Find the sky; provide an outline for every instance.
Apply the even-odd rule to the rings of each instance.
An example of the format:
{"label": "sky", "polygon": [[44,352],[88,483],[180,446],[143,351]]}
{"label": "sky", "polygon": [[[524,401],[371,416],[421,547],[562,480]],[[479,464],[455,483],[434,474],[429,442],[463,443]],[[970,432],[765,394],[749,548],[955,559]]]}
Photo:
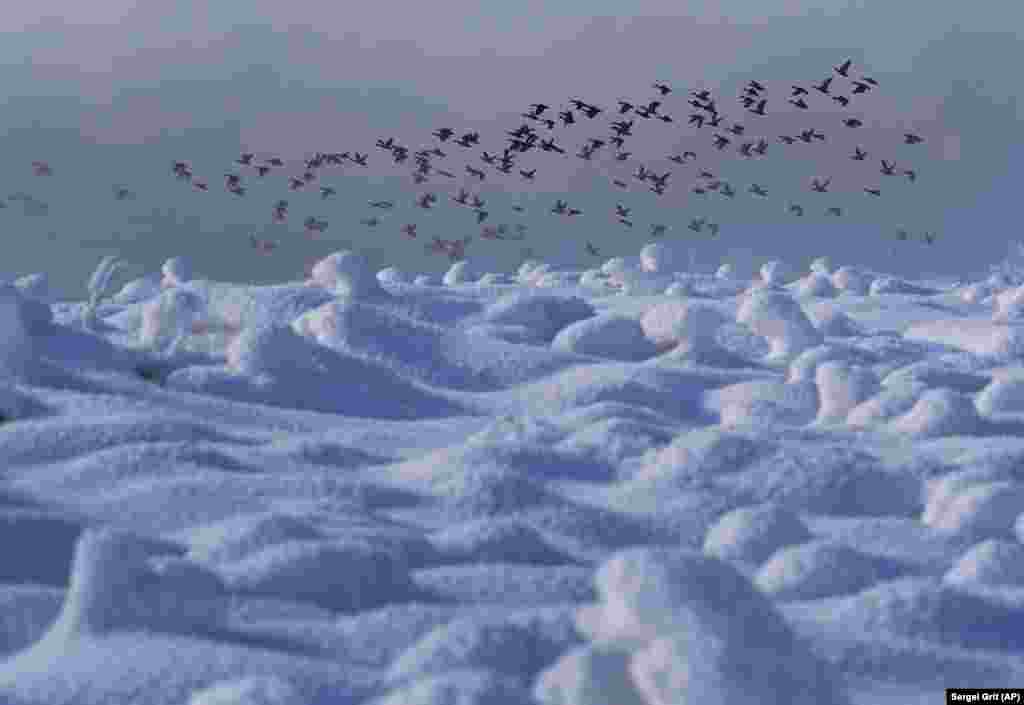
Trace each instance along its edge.
{"label": "sky", "polygon": [[[536,184],[494,173],[479,189],[491,204],[495,222],[513,222],[512,202],[533,206],[526,243],[473,242],[468,254],[483,269],[508,270],[517,264],[525,247],[552,261],[585,266],[588,239],[606,256],[636,254],[653,222],[670,224],[670,237],[686,240],[688,218],[704,215],[722,224],[719,241],[690,238],[698,267],[711,270],[724,258],[742,263],[777,256],[801,268],[816,255],[911,276],[984,271],[1020,235],[1012,196],[1020,179],[1022,88],[1014,73],[1024,58],[1021,3],[995,0],[978,3],[765,1],[761,2],[503,2],[451,0],[417,3],[380,0],[357,7],[334,2],[144,2],[43,0],[6,10],[0,53],[0,141],[5,156],[0,169],[5,196],[24,191],[50,206],[43,216],[14,201],[0,216],[8,220],[7,277],[46,270],[57,288],[78,293],[95,263],[105,254],[120,254],[135,274],[151,271],[169,256],[191,256],[199,274],[233,280],[273,281],[295,277],[318,257],[343,247],[361,249],[379,265],[392,264],[414,271],[444,271],[448,262],[401,235],[399,226],[416,218],[424,237],[477,235],[472,215],[446,206],[424,213],[411,204],[427,188],[447,195],[464,182],[433,181],[418,187],[373,142],[388,135],[414,149],[437,144],[430,133],[442,126],[481,132],[481,149],[497,152],[533,101],[562,108],[573,96],[613,110],[618,99],[651,100],[654,80],[668,82],[676,91],[663,102],[677,122],[643,121],[627,148],[657,171],[674,171],[668,193],[660,198],[637,187],[624,194],[608,183],[622,168],[608,158],[597,164],[532,152],[520,158],[521,168],[539,167]],[[333,200],[287,192],[282,176],[262,184],[248,176],[249,193],[240,199],[224,191],[220,182],[242,150],[298,162],[316,151],[370,151],[371,167],[327,171],[320,179],[340,192]],[[763,160],[726,159],[710,150],[710,134],[685,125],[687,92],[698,87],[715,92],[727,116],[768,137],[814,126],[829,134],[820,148],[795,151],[775,142]],[[856,135],[840,124],[839,106],[804,112],[784,107],[790,84],[818,82],[847,57],[880,84],[853,107],[865,124]],[[770,199],[704,200],[689,196],[695,168],[677,168],[664,157],[686,148],[742,189],[754,180],[769,189]],[[797,221],[785,212],[786,200],[808,199],[810,177],[833,177],[832,204],[844,207],[842,222],[817,215]],[[921,177],[913,185],[846,158],[856,144],[916,169]],[[769,114],[755,125],[734,98],[750,78],[768,85]],[[608,137],[604,117],[556,135],[572,155],[589,136]],[[187,160],[211,185],[210,193],[198,194],[168,174],[174,159]],[[394,199],[399,205],[376,230],[360,226],[369,199]],[[898,227],[939,233],[936,245],[893,246]],[[464,163],[479,163],[479,150],[452,148],[445,167],[462,175]],[[300,222],[307,214],[327,219],[331,227],[314,242],[305,236]],[[272,225],[269,206],[278,198],[292,198],[291,224]],[[615,200],[634,208],[637,227],[626,231],[609,214]],[[559,196],[585,212],[573,222],[546,213]],[[282,243],[271,256],[248,247],[249,233]],[[34,177],[30,163],[39,158],[53,165],[53,177]],[[116,184],[134,189],[135,200],[114,201]],[[925,136],[923,145],[901,145],[904,130]],[[884,198],[869,200],[862,187],[885,185]]]}

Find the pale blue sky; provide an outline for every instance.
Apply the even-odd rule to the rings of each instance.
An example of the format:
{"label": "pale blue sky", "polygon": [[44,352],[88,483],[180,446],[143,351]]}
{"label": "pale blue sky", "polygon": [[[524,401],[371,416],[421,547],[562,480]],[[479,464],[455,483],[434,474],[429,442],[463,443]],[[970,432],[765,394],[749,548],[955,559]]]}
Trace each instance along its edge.
{"label": "pale blue sky", "polygon": [[[608,169],[534,153],[521,156],[522,167],[538,166],[538,183],[528,191],[540,212],[529,219],[535,249],[554,259],[583,261],[582,241],[589,238],[611,255],[636,252],[644,232],[623,232],[605,212],[614,198],[634,206],[640,223],[669,222],[681,238],[687,218],[706,212],[723,223],[720,243],[698,242],[701,265],[710,268],[723,256],[757,258],[776,253],[801,265],[815,255],[908,273],[979,270],[1021,234],[1012,197],[1020,180],[1022,40],[1012,30],[1024,26],[1022,3],[987,0],[969,5],[927,2],[739,2],[496,2],[466,1],[341,3],[333,2],[97,2],[50,0],[5,9],[0,55],[1,189],[29,192],[52,206],[47,216],[27,216],[14,204],[0,214],[8,223],[7,275],[47,269],[62,287],[78,286],[102,254],[119,250],[141,273],[171,255],[193,255],[199,270],[219,278],[286,278],[347,240],[377,259],[424,272],[445,266],[397,231],[418,214],[408,207],[374,232],[359,225],[366,198],[393,198],[405,206],[427,188],[443,191],[443,182],[416,187],[372,143],[390,134],[414,149],[434,142],[429,134],[440,125],[482,132],[482,147],[496,152],[530,101],[560,105],[572,96],[611,107],[618,98],[652,98],[651,81],[666,80],[678,90],[664,102],[677,123],[641,123],[629,148],[663,171],[675,166],[661,159],[672,150],[706,145],[711,135],[686,127],[685,91],[706,86],[752,130],[733,97],[749,78],[758,78],[782,101],[790,83],[818,81],[847,56],[882,85],[857,104],[868,125],[856,137],[840,126],[821,151],[797,153],[775,144],[763,161],[708,161],[742,187],[756,179],[775,193],[802,199],[809,176],[833,176],[848,217],[842,225],[820,217],[797,222],[786,216],[783,201],[738,200],[730,207],[688,199],[692,168],[676,168],[669,194],[623,193],[608,187]],[[300,159],[314,151],[368,150],[378,165],[362,174],[353,166],[321,177],[340,191],[335,202],[256,182],[243,200],[222,191],[221,176],[242,149]],[[888,186],[894,197],[869,203],[859,189],[871,179],[844,155],[855,140],[920,170],[919,183]],[[466,213],[445,208],[419,218],[425,233],[455,238],[478,230]],[[796,115],[783,108],[759,124],[766,135],[837,123],[838,113]],[[484,188],[498,220],[513,222],[508,206],[525,184],[495,173]],[[211,182],[210,194],[196,194],[167,175],[170,159],[187,159]],[[511,267],[519,254],[519,244],[478,242],[470,246],[485,267]],[[894,261],[891,234],[897,226],[940,231],[937,247],[905,247]],[[586,212],[570,229],[544,212],[559,194]],[[269,203],[286,196],[294,201],[291,230],[269,225]],[[573,153],[588,136],[607,136],[606,119],[558,136]],[[246,248],[248,231],[287,242],[273,257],[262,257]],[[300,220],[310,214],[330,219],[331,227],[318,244],[305,239]],[[139,191],[135,202],[114,202],[110,189],[121,182]],[[451,171],[478,160],[478,151],[452,150]],[[47,159],[56,171],[49,179],[32,176],[31,160]],[[928,141],[912,148],[900,145],[903,130],[918,130]]]}

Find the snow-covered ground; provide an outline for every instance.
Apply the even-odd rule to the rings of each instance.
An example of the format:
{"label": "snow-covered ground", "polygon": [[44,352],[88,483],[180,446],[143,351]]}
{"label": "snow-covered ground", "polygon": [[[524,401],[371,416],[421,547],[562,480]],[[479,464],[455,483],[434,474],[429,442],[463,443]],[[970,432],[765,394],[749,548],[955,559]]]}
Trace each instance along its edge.
{"label": "snow-covered ground", "polygon": [[354,252],[335,253],[314,267],[309,281],[257,287],[203,280],[200,264],[177,259],[112,294],[117,263],[105,260],[90,283],[89,303],[51,301],[42,274],[0,286],[0,460],[4,469],[0,516],[0,702],[16,705],[385,705],[598,705],[940,703],[944,687],[1020,686],[1024,677],[1024,290],[1004,277],[966,283],[912,282],[820,260],[804,275],[767,262],[755,281],[674,271],[679,258],[661,242],[594,270],[569,272],[531,261],[509,276],[476,271],[467,261],[437,280],[390,268],[380,277]]}

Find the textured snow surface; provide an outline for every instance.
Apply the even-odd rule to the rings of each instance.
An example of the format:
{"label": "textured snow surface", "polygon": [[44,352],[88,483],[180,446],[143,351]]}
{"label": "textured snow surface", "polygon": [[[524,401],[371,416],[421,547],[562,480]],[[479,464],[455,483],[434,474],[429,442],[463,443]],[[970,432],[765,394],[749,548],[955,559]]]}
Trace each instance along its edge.
{"label": "textured snow surface", "polygon": [[50,303],[45,275],[0,287],[0,462],[5,471],[0,497],[0,703],[18,705],[643,705],[796,703],[838,705],[892,701],[912,692],[919,702],[939,702],[947,685],[1019,686],[1024,678],[1024,397],[1019,291],[994,280],[946,291],[817,259],[808,273],[769,262],[749,281],[724,264],[714,277],[678,271],[689,252],[663,241],[582,272],[527,261],[515,275],[481,274],[466,260],[439,278],[389,268],[377,274],[361,255],[341,250],[318,262],[305,283],[248,287],[199,279],[180,257],[126,285],[83,327],[78,304]]}

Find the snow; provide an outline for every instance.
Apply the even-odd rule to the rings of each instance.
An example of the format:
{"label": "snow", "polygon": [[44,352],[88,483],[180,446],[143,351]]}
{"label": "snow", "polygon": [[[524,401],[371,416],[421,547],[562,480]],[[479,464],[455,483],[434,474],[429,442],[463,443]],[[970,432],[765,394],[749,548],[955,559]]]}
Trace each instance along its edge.
{"label": "snow", "polygon": [[798,302],[784,293],[770,289],[751,290],[738,310],[736,316],[736,321],[747,326],[755,333],[767,339],[771,347],[766,359],[776,361],[789,361],[804,350],[824,342],[824,337],[814,326]]}
{"label": "snow", "polygon": [[[93,305],[52,301],[44,274],[1,286],[0,458],[6,471],[0,497],[0,702],[152,705],[491,704],[862,703],[889,691],[941,698],[944,686],[971,681],[1010,687],[1023,679],[1024,513],[1020,332],[1011,281],[965,282],[953,290],[818,259],[798,282],[778,265],[766,266],[756,282],[682,271],[686,250],[667,240],[585,272],[534,260],[511,276],[459,262],[445,277],[371,267],[363,255],[341,250],[318,261],[309,280],[265,286],[198,279],[180,257],[129,282],[108,299],[109,280],[96,288]],[[992,307],[962,299],[971,286],[999,296]]]}

